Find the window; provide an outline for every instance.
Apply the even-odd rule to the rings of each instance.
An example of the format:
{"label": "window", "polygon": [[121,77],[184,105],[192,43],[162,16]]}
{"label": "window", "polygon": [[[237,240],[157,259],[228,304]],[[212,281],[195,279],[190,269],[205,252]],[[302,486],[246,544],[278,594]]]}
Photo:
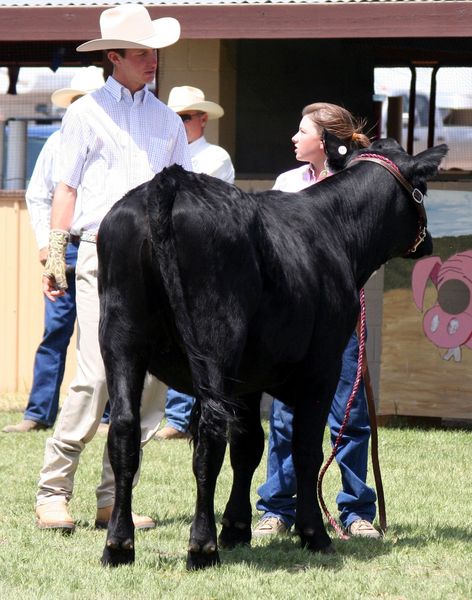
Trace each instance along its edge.
{"label": "window", "polygon": [[[449,152],[442,164],[442,168],[468,171],[472,170],[472,67],[439,67],[436,76],[436,101],[434,139],[434,144],[445,142],[449,147]],[[406,147],[409,112],[409,103],[411,72],[409,68],[397,67],[399,68],[376,68],[374,72],[375,98],[383,100],[382,115],[382,133],[386,131],[387,98],[393,96],[403,96],[403,133],[401,143]],[[426,148],[428,140],[429,105],[433,68],[417,68],[413,153],[417,153]]]}

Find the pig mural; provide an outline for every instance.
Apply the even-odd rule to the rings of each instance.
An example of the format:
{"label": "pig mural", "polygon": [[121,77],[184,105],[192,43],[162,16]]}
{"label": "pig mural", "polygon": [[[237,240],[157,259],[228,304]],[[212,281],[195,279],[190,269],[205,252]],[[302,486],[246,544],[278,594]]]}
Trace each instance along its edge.
{"label": "pig mural", "polygon": [[458,363],[461,359],[461,347],[467,347],[472,349],[472,250],[455,254],[443,262],[440,257],[429,257],[418,261],[414,266],[412,274],[412,286],[414,302],[418,309],[423,312],[425,292],[428,281],[431,280],[437,291],[437,298],[435,304],[426,311],[423,318],[423,329],[427,338],[438,347],[447,349],[442,359],[447,360],[452,358]]}

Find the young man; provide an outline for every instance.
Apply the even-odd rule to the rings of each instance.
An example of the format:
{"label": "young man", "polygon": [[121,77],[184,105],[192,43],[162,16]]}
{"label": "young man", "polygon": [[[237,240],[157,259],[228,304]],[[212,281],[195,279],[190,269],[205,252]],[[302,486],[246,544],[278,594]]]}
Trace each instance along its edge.
{"label": "young man", "polygon": [[[204,135],[205,128],[209,120],[221,118],[224,114],[223,108],[217,103],[206,100],[203,91],[195,87],[189,86],[172,87],[169,95],[168,106],[180,116],[185,126],[193,170],[198,173],[204,173],[221,179],[229,183],[233,183],[235,172],[230,156],[222,147],[208,142]],[[170,388],[167,394],[165,413],[167,424],[157,432],[156,439],[161,440],[179,439],[189,437],[187,430],[194,401],[192,397]]]}
{"label": "young man", "polygon": [[[77,188],[81,187],[81,213],[76,223],[81,233],[76,272],[76,295],[78,322],[77,374],[62,408],[54,436],[47,440],[44,463],[41,471],[36,506],[38,528],[73,531],[74,522],[68,510],[68,502],[72,496],[74,476],[82,450],[95,434],[108,397],[105,374],[98,341],[99,304],[97,286],[97,267],[96,238],[100,222],[108,211],[127,191],[148,180],[165,167],[175,163],[191,170],[186,135],[180,118],[150,93],[146,86],[154,79],[157,65],[157,49],[176,43],[180,34],[180,26],[174,18],[152,20],[143,5],[126,4],[103,11],[100,18],[101,38],[82,44],[77,51],[107,50],[107,56],[113,67],[113,73],[102,88],[80,99],[70,107],[64,117],[61,132],[61,160],[52,209],[48,259],[43,278],[43,291],[51,301],[62,295],[66,286],[64,253],[74,212]],[[154,437],[163,414],[163,398],[158,400],[158,381],[149,376],[143,392],[141,410],[141,446]],[[112,511],[114,500],[114,478],[105,446],[101,484],[96,490],[97,502],[96,527],[106,527]],[[155,527],[154,520],[133,514],[134,525],[140,529]]]}
{"label": "young man", "polygon": [[[22,422],[4,427],[2,431],[6,433],[28,433],[49,428],[54,425],[58,413],[60,389],[63,379],[68,346],[73,333],[76,317],[75,288],[75,270],[79,240],[78,232],[72,225],[71,234],[66,252],[68,292],[53,302],[45,297],[44,331],[42,340],[35,354],[32,388]],[[40,262],[44,266],[47,258],[51,208],[53,195],[56,184],[55,169],[59,154],[60,132],[56,131],[46,141],[37,159],[25,196],[31,222],[38,245]],[[79,70],[70,83],[70,87],[57,90],[51,96],[52,103],[61,108],[66,108],[78,98],[104,85],[102,70],[93,65]],[[104,423],[108,422],[108,413],[101,419]]]}

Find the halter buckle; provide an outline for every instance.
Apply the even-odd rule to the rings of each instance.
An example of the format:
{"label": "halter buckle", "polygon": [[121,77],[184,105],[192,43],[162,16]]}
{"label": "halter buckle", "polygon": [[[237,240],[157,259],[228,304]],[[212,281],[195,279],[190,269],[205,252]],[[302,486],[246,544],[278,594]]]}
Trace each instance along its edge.
{"label": "halter buckle", "polygon": [[424,199],[424,195],[418,188],[414,188],[412,192],[412,197],[415,202],[419,204],[422,204]]}
{"label": "halter buckle", "polygon": [[419,245],[425,240],[427,231],[426,227],[422,227],[418,234],[418,236],[413,245],[409,250],[408,253],[409,254],[415,253]]}

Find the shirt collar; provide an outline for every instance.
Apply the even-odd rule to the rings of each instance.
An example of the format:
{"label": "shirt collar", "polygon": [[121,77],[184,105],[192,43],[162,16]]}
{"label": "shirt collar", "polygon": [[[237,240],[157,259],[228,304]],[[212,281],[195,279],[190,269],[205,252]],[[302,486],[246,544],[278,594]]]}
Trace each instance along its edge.
{"label": "shirt collar", "polygon": [[204,145],[205,147],[207,143],[204,136],[201,136],[201,137],[188,144],[189,152],[192,157],[201,150]]}
{"label": "shirt collar", "polygon": [[111,76],[106,79],[105,87],[116,101],[119,102],[122,100],[130,102],[137,102],[143,104],[145,103],[150,93],[146,86],[136,92],[132,98],[130,91],[124,86]]}
{"label": "shirt collar", "polygon": [[311,183],[315,183],[324,179],[333,174],[328,170],[330,169],[325,168],[324,172],[322,171],[324,174],[322,178],[317,179],[313,168],[311,164],[307,163],[306,168],[302,175],[303,180]]}
{"label": "shirt collar", "polygon": [[315,183],[316,179],[314,172],[310,164],[308,163],[307,163],[302,173],[302,178],[303,180],[311,183]]}

